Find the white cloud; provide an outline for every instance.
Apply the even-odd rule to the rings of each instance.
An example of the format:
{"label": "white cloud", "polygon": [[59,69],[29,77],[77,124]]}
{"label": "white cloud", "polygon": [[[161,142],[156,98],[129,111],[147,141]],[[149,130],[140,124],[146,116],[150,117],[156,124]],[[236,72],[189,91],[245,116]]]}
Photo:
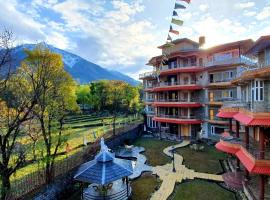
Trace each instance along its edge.
{"label": "white cloud", "polygon": [[206,4],[201,4],[199,7],[199,9],[203,12],[207,11],[209,8],[210,7]]}
{"label": "white cloud", "polygon": [[266,8],[265,6],[261,12],[257,14],[256,19],[261,20],[263,20],[269,17],[270,17],[270,6],[267,6]]}
{"label": "white cloud", "polygon": [[258,13],[255,11],[249,11],[245,10],[243,14],[245,16],[252,17],[256,15]]}
{"label": "white cloud", "polygon": [[254,3],[256,2],[251,1],[240,3],[235,4],[235,7],[239,9],[251,8],[252,7],[256,4]]}

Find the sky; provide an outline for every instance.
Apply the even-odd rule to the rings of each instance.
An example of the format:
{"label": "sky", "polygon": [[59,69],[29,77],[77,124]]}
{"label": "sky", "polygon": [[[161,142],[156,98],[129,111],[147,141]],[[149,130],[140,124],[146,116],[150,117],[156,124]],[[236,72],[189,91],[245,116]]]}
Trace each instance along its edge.
{"label": "sky", "polygon": [[[105,68],[119,71],[137,79],[139,74],[152,69],[151,67],[145,65],[150,58],[161,54],[161,50],[156,47],[162,45],[166,40],[174,6],[176,0],[0,0],[1,9],[0,18],[0,29],[6,28],[13,31],[17,44],[45,42],[54,46],[76,54]],[[270,0],[191,0],[191,4],[181,3],[188,8],[183,10],[178,10],[179,19],[184,21],[183,26],[177,28],[181,35],[172,38],[174,39],[187,37],[196,41],[198,41],[199,36],[206,36],[206,48],[219,44],[250,38],[255,40],[264,35],[270,35]]]}

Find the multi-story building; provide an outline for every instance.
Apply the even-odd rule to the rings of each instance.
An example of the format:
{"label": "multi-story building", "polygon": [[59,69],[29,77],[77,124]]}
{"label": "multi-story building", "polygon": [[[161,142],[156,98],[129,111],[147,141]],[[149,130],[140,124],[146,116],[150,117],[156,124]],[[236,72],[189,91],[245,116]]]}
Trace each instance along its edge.
{"label": "multi-story building", "polygon": [[205,69],[208,75],[208,84],[206,88],[207,99],[206,103],[207,105],[206,107],[208,116],[205,121],[207,122],[207,131],[210,135],[223,133],[227,127],[229,122],[220,118],[216,116],[218,112],[224,101],[238,99],[241,95],[240,91],[240,87],[233,85],[230,81],[234,79],[251,61],[247,57],[243,55],[253,43],[253,41],[249,39],[225,44],[216,46],[207,50],[207,61],[205,64]]}
{"label": "multi-story building", "polygon": [[[177,138],[188,137],[197,137],[197,133],[200,131],[204,113],[202,106],[204,99],[203,89],[207,82],[207,77],[203,70],[204,54],[204,52],[199,49],[199,43],[193,41],[185,38],[184,39],[174,40],[173,46],[163,45],[159,47],[162,51],[162,55],[151,59],[148,64],[152,65],[154,68],[153,72],[141,75],[141,77],[144,81],[146,104],[147,104],[146,108],[149,127],[158,127],[161,133],[169,133]],[[151,97],[151,103],[149,103],[149,97]],[[149,111],[154,111],[154,113],[149,113]],[[166,55],[166,59],[164,59],[164,55]]]}
{"label": "multi-story building", "polygon": [[241,72],[242,68],[252,61],[242,54],[253,44],[252,40],[245,40],[221,45],[208,49],[204,49],[200,48],[201,44],[186,38],[173,41],[171,45],[166,44],[159,47],[162,51],[162,55],[151,58],[148,64],[153,66],[153,71],[140,75],[140,79],[143,79],[147,119],[147,125],[151,128],[158,128],[160,133],[168,133],[176,138],[195,138],[199,136],[207,137],[212,134],[219,134],[223,132],[229,122],[225,120],[215,117],[224,100],[232,99],[240,97],[240,92],[239,87],[233,85],[229,82]]}
{"label": "multi-story building", "polygon": [[[238,75],[231,83],[236,86],[240,87],[241,95],[238,101],[226,101],[217,115],[230,121],[235,121],[236,125],[235,135],[234,133],[230,139],[223,138],[221,141],[216,144],[216,148],[220,150],[234,155],[236,161],[236,169],[243,168],[245,172],[245,176],[242,177],[239,170],[234,173],[228,173],[223,176],[228,185],[229,184],[235,185],[237,183],[241,186],[242,182],[248,197],[261,200],[270,198],[269,176],[270,174],[270,36],[264,36],[257,40],[253,46],[247,51],[247,55],[257,58],[258,62],[255,66],[251,66],[240,73]],[[241,133],[240,128],[246,131]],[[230,126],[230,132],[233,132]]]}

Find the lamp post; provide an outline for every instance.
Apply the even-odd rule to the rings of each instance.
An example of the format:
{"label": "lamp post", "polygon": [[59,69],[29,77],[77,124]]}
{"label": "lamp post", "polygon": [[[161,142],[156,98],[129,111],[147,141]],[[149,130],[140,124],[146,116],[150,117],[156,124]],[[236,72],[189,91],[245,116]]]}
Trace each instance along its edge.
{"label": "lamp post", "polygon": [[175,172],[176,172],[175,165],[175,161],[174,156],[175,150],[173,145],[171,150],[172,154],[173,167],[172,171]]}

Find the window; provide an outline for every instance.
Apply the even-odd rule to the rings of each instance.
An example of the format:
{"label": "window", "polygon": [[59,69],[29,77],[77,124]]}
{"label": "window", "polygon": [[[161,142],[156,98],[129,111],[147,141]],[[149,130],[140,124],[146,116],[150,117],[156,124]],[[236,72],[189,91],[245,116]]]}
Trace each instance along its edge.
{"label": "window", "polygon": [[251,89],[252,101],[263,101],[264,97],[264,81],[260,80],[254,80],[253,82],[252,80]]}
{"label": "window", "polygon": [[209,118],[210,120],[214,120],[215,115],[214,117],[214,111],[215,110],[211,109],[209,111]]}
{"label": "window", "polygon": [[222,92],[222,98],[232,98],[233,96],[233,91],[231,90],[225,90],[223,91]]}

